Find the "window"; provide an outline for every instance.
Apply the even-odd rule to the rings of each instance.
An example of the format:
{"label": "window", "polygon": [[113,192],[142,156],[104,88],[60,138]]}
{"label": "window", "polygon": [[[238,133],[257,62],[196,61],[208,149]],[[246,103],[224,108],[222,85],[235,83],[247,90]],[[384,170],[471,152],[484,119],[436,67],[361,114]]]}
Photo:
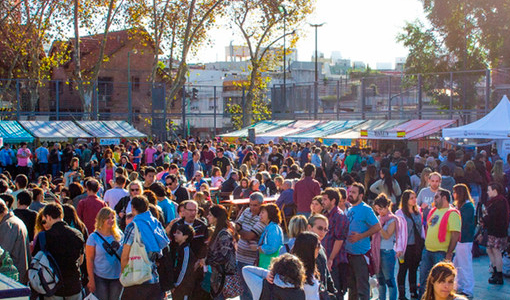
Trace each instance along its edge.
{"label": "window", "polygon": [[132,76],[131,81],[131,85],[132,91],[136,91],[136,92],[140,91],[140,78],[138,77]]}
{"label": "window", "polygon": [[111,77],[99,77],[98,80],[98,97],[99,102],[103,101],[105,105],[111,103],[112,99],[113,91],[113,78]]}

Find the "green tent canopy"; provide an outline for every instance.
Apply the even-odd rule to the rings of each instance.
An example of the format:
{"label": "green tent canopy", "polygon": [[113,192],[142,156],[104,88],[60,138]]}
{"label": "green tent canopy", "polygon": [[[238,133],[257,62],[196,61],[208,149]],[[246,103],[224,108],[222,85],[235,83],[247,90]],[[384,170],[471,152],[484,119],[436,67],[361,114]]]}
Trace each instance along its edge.
{"label": "green tent canopy", "polygon": [[34,137],[29,133],[16,121],[0,121],[0,137],[2,137],[4,143],[11,144],[17,144],[23,142],[30,143],[34,141]]}

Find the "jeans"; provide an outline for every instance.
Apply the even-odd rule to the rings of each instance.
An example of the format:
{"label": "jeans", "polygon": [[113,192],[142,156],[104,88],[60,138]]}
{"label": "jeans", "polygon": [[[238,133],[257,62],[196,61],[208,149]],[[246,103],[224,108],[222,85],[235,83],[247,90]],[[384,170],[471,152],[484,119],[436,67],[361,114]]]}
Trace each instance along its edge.
{"label": "jeans", "polygon": [[462,292],[468,295],[473,295],[474,283],[474,277],[472,259],[472,250],[473,242],[468,242],[462,243],[458,242],[456,246],[455,255],[453,261],[454,264],[457,269],[457,274],[456,278],[457,286],[457,292]]}
{"label": "jeans", "polygon": [[60,163],[53,163],[52,165],[51,163],[52,172],[52,176],[55,177],[57,176],[57,174],[60,170]]}
{"label": "jeans", "polygon": [[424,293],[426,286],[427,279],[430,271],[435,264],[444,260],[446,256],[446,252],[443,251],[433,252],[424,249],[422,253],[422,259],[420,265],[420,284],[419,293],[420,299]]}
{"label": "jeans", "polygon": [[386,300],[386,291],[388,287],[389,293],[389,300],[397,300],[397,291],[396,284],[395,275],[396,253],[393,249],[388,250],[380,249],[380,270],[378,275],[379,289],[379,300]]}
{"label": "jeans", "polygon": [[42,176],[47,174],[48,172],[48,163],[39,163],[39,168],[38,172],[39,170],[39,175]]}
{"label": "jeans", "polygon": [[242,268],[246,266],[249,266],[250,264],[243,263],[238,261],[237,264],[237,271],[241,278],[241,285],[243,289],[243,291],[240,296],[240,299],[243,300],[252,300],[252,295],[246,283],[242,274]]}
{"label": "jeans", "polygon": [[94,274],[94,278],[95,282],[96,290],[93,294],[100,300],[118,300],[120,295],[122,291],[122,286],[119,279],[108,279],[102,278]]}
{"label": "jeans", "polygon": [[347,291],[347,282],[348,264],[346,263],[341,263],[337,266],[332,267],[331,274],[332,280],[333,278],[334,285],[337,290],[336,299],[339,300],[343,300],[344,296]]}
{"label": "jeans", "polygon": [[349,300],[369,300],[370,296],[369,275],[368,267],[367,262],[364,255],[348,255],[349,266],[348,279],[349,296]]}

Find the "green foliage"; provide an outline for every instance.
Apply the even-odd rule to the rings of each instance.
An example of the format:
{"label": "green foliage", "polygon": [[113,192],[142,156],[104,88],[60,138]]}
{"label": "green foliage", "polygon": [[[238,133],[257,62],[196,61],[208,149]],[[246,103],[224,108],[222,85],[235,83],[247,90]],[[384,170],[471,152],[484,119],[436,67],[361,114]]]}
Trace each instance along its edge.
{"label": "green foliage", "polygon": [[481,1],[471,0],[453,0],[449,1],[437,0],[422,0],[424,9],[432,26],[427,27],[420,20],[406,25],[396,39],[409,49],[409,54],[405,66],[405,72],[410,75],[405,78],[404,87],[410,87],[416,85],[418,81],[418,74],[429,74],[422,77],[424,92],[437,103],[444,103],[446,99],[445,95],[451,93],[455,94],[454,107],[472,108],[477,104],[476,86],[485,72],[456,75],[450,88],[446,92],[445,87],[450,87],[450,72],[460,72],[470,70],[483,70],[489,64],[486,45],[484,44],[475,12],[479,9]]}

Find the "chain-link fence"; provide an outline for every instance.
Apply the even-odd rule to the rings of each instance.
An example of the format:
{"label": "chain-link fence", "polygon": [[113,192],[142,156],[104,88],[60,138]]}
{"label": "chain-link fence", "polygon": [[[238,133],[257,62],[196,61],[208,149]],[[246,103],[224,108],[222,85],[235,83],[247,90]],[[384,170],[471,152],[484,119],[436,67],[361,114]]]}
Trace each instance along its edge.
{"label": "chain-link fence", "polygon": [[[224,82],[220,85],[201,85],[188,83],[174,95],[170,95],[170,86],[165,83],[150,84],[134,77],[131,82],[119,82],[109,77],[100,77],[98,81],[80,83],[60,80],[40,81],[22,79],[0,80],[0,117],[4,120],[30,119],[35,120],[130,120],[139,130],[157,137],[165,138],[173,135],[205,133],[211,136],[233,129],[232,118],[243,116],[247,103],[247,92],[242,87]],[[474,121],[483,116],[497,104],[503,95],[510,92],[510,69],[494,69],[488,70],[426,74],[407,74],[394,71],[361,77],[343,75],[336,78],[315,82],[275,84],[266,91],[266,100],[274,119],[321,119],[325,120],[376,119],[457,119],[463,124]],[[80,89],[85,90],[83,94],[79,93]],[[85,100],[88,105],[85,110]]]}

